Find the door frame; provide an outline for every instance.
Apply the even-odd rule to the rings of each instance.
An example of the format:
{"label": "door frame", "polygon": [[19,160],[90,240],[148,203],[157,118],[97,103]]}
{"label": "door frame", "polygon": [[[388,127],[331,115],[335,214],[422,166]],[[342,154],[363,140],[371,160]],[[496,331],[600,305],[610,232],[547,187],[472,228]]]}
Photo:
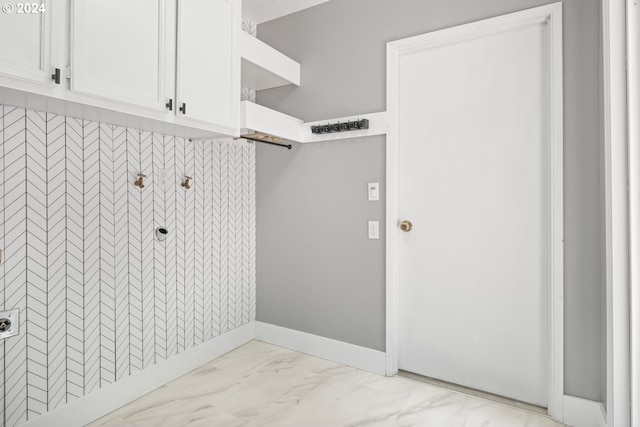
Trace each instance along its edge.
{"label": "door frame", "polygon": [[549,156],[550,207],[551,211],[549,265],[550,288],[548,293],[549,309],[549,348],[548,411],[552,418],[562,421],[564,393],[564,316],[563,289],[564,285],[563,246],[563,100],[562,77],[562,6],[560,2],[547,5],[391,42],[387,44],[387,110],[389,122],[386,145],[386,338],[386,374],[392,376],[398,372],[398,361],[399,313],[398,238],[399,232],[398,201],[398,151],[400,142],[398,132],[399,90],[399,60],[402,55],[428,49],[446,44],[515,28],[524,25],[546,22],[548,30],[550,79]]}
{"label": "door frame", "polygon": [[[630,192],[631,219],[630,223],[631,233],[631,282],[630,309],[631,321],[630,330],[631,364],[630,368],[631,374],[625,378],[631,378],[630,391],[630,396],[623,396],[622,405],[626,402],[631,402],[630,415],[632,427],[640,427],[640,258],[640,123],[640,6],[637,1],[627,0],[626,16],[627,22],[627,47],[628,69],[627,81],[628,85],[629,155],[630,178],[629,182]],[[621,371],[621,380],[624,381],[624,373]],[[626,408],[622,406],[622,411]]]}
{"label": "door frame", "polygon": [[606,339],[607,425],[614,427],[640,427],[640,404],[637,397],[640,393],[640,363],[637,358],[640,353],[640,278],[640,222],[638,218],[640,211],[640,157],[639,137],[640,133],[640,86],[637,82],[640,74],[640,56],[637,52],[640,44],[640,6],[633,0],[602,0],[603,124],[604,135],[603,160],[605,195],[606,259]]}

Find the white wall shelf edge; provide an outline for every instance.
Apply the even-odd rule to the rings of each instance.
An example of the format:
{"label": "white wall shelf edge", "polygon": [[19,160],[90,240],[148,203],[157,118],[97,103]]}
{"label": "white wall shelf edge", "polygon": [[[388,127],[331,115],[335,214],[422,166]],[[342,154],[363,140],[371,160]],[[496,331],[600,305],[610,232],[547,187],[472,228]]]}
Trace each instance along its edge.
{"label": "white wall shelf edge", "polygon": [[248,101],[241,101],[241,128],[262,132],[289,140],[299,142],[302,137],[301,129],[304,123],[302,120],[296,118]]}
{"label": "white wall shelf edge", "polygon": [[[249,129],[270,134],[291,141],[302,143],[308,143],[339,140],[358,138],[387,134],[389,125],[386,111],[309,122],[305,122],[296,118],[248,101],[243,101],[241,107],[241,128]],[[322,134],[311,134],[311,126],[316,125],[359,120],[360,119],[368,119],[370,128],[365,130]]]}
{"label": "white wall shelf edge", "polygon": [[242,61],[241,67],[242,71],[241,75],[242,85],[255,90],[263,90],[292,84],[298,86],[300,85],[300,65],[295,61],[268,45],[256,38],[242,31],[239,38],[239,48]]}

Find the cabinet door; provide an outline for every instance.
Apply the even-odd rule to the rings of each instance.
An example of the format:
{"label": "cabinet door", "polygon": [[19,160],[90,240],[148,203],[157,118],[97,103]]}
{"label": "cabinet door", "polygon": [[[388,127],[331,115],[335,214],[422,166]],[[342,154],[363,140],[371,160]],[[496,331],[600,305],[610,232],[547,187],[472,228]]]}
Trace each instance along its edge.
{"label": "cabinet door", "polygon": [[171,51],[175,37],[175,1],[161,0],[73,0],[72,6],[71,63],[72,70],[71,87],[74,91],[159,110],[165,109],[165,105],[173,96],[174,58]]}
{"label": "cabinet door", "polygon": [[240,2],[235,0],[179,0],[178,15],[178,60],[177,64],[178,82],[177,95],[179,106],[186,105],[184,116],[202,121],[232,128],[236,133],[239,126],[240,74],[240,59],[237,47],[237,39],[240,28]]}
{"label": "cabinet door", "polygon": [[[53,84],[52,75],[54,71],[52,64],[53,5],[51,0],[41,0],[18,3],[12,1],[3,3],[3,10],[0,14],[0,74],[25,80],[49,84]],[[62,64],[57,64],[57,68],[62,68]]]}

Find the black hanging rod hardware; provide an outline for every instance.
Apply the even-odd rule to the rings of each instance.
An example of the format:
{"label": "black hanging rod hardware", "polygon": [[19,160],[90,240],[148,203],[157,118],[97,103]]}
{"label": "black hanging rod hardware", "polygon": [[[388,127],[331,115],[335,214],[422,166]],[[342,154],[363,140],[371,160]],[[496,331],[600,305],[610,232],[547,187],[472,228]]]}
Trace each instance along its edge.
{"label": "black hanging rod hardware", "polygon": [[263,140],[252,138],[242,136],[240,138],[255,142],[257,142],[267,144],[281,147],[286,148],[290,150],[292,149],[292,145],[290,144],[282,144]]}
{"label": "black hanging rod hardware", "polygon": [[[247,134],[232,138],[235,140],[242,139],[254,142],[263,143],[280,147],[289,149],[289,150],[293,149],[291,144],[283,144],[281,138],[264,133],[260,132],[254,132],[256,133]],[[195,141],[212,140],[219,139],[221,138],[203,137],[196,137],[187,139],[191,142]]]}
{"label": "black hanging rod hardware", "polygon": [[281,138],[273,136],[260,132],[250,134],[242,135],[239,137],[233,139],[243,139],[255,142],[267,144],[289,149],[289,150],[293,149],[291,144],[283,144]]}
{"label": "black hanging rod hardware", "polygon": [[355,121],[340,122],[332,124],[318,125],[311,125],[311,132],[314,134],[321,134],[342,132],[349,131],[354,131],[361,130],[369,128],[369,119],[363,119]]}

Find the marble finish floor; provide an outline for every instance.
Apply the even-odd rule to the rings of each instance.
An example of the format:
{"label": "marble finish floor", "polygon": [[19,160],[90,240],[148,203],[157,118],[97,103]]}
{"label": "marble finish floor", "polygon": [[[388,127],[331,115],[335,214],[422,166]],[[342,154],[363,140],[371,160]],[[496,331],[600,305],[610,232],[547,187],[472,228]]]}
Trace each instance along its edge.
{"label": "marble finish floor", "polygon": [[562,427],[547,417],[402,377],[384,377],[257,341],[253,341],[150,393],[89,425],[93,426],[181,426],[234,427],[238,426],[283,427],[340,427],[344,426],[417,427]]}

